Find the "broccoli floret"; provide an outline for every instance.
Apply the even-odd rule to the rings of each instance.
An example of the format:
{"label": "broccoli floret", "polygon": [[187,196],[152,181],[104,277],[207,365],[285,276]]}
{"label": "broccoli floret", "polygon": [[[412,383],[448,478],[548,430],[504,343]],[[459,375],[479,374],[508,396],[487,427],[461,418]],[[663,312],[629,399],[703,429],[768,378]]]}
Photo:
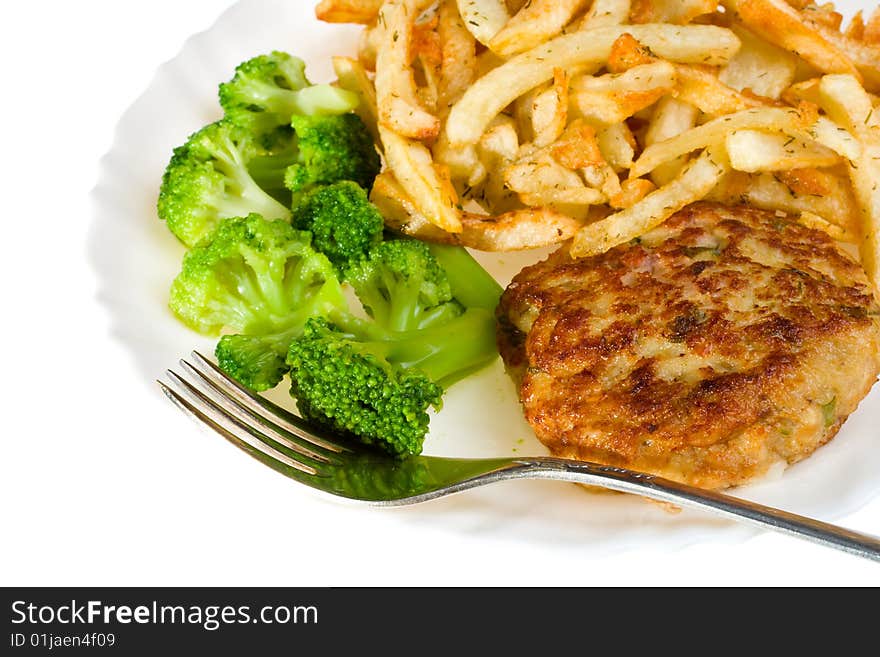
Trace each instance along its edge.
{"label": "broccoli floret", "polygon": [[429,407],[441,408],[443,389],[494,359],[496,355],[494,315],[488,309],[472,308],[450,320],[429,328],[398,332],[382,329],[378,324],[349,316],[331,315],[331,322],[316,318],[309,321],[302,335],[291,342],[286,362],[290,368],[291,391],[303,416],[332,430],[349,434],[365,443],[377,446],[395,455],[401,456],[419,454],[429,426]]}
{"label": "broccoli floret", "polygon": [[290,343],[302,333],[303,325],[296,323],[287,330],[266,335],[226,335],[221,338],[214,351],[220,368],[240,383],[257,392],[268,390],[278,385],[288,370],[285,360]]}
{"label": "broccoli floret", "polygon": [[265,55],[261,55],[244,62],[237,67],[233,78],[228,82],[220,85],[219,92],[220,103],[230,121],[256,134],[264,134],[289,123],[293,114],[312,115],[340,114],[352,111],[359,103],[358,96],[352,92],[328,85],[311,85],[305,75],[305,65],[303,61],[284,52],[275,51]]}
{"label": "broccoli floret", "polygon": [[353,263],[347,268],[346,277],[367,312],[384,328],[391,331],[405,331],[422,328],[441,322],[461,314],[463,307],[453,299],[452,289],[446,273],[432,254],[425,243],[415,240],[400,239],[381,242],[371,250],[368,257]]}
{"label": "broccoli floret", "polygon": [[247,169],[257,184],[266,192],[286,207],[290,207],[292,200],[292,195],[285,185],[285,177],[287,168],[297,161],[299,151],[297,147],[295,134],[290,126],[283,126],[261,136],[257,139],[259,146],[247,163]]}
{"label": "broccoli floret", "polygon": [[187,325],[204,334],[217,334],[224,328],[251,335],[263,335],[281,332],[295,326],[303,326],[309,317],[325,313],[330,308],[343,308],[347,306],[332,266],[326,257],[311,248],[309,234],[295,229],[283,220],[269,221],[258,215],[252,214],[244,218],[229,218],[222,220],[206,245],[192,250],[184,258],[181,272],[171,286],[170,307]]}
{"label": "broccoli floret", "polygon": [[335,116],[293,116],[291,124],[296,134],[299,151],[298,161],[286,171],[285,184],[293,193],[294,207],[299,203],[305,193],[314,187],[343,180],[353,181],[369,191],[382,164],[369,132],[361,119],[355,114],[343,114]]}
{"label": "broccoli floret", "polygon": [[203,243],[211,234],[223,218],[245,216],[253,212],[270,219],[290,219],[291,212],[261,188],[247,170],[248,160],[261,150],[243,131],[222,120],[205,127],[192,135],[183,146],[176,148],[164,173],[158,201],[158,213],[175,235],[189,248]]}
{"label": "broccoli floret", "polygon": [[419,454],[429,425],[428,408],[440,408],[444,389],[497,357],[494,311],[501,293],[500,285],[463,249],[455,248],[437,250],[419,241],[402,239],[381,242],[370,250],[366,258],[351,260],[345,267],[345,275],[372,320],[358,319],[347,313],[333,312],[323,318],[310,321],[303,335],[291,342],[286,364],[290,367],[291,391],[303,416],[336,431],[346,432],[368,444],[376,445],[395,455]]}
{"label": "broccoli floret", "polygon": [[378,210],[369,200],[365,191],[358,184],[348,181],[342,181],[330,185],[319,187],[307,194],[294,211],[292,225],[297,228],[311,232],[313,236],[313,247],[327,256],[344,278],[348,264],[364,259],[371,249],[381,242],[384,220]]}

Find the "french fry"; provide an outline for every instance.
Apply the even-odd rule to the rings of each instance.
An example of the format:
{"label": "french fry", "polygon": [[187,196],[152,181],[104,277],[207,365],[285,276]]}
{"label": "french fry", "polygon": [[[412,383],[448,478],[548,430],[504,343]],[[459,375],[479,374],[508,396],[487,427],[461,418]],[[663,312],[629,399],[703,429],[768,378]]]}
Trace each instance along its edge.
{"label": "french fry", "polygon": [[423,140],[435,137],[440,129],[440,120],[422,107],[418,98],[410,60],[412,37],[412,25],[417,6],[416,0],[388,0],[382,7],[379,15],[380,43],[376,56],[376,71],[375,84],[381,125],[405,137]]}
{"label": "french fry", "polygon": [[551,145],[549,151],[552,157],[563,166],[571,170],[575,170],[606,163],[598,142],[594,128],[582,120],[575,120],[566,129],[557,141]]}
{"label": "french fry", "polygon": [[[680,135],[694,127],[698,114],[697,108],[685,102],[672,97],[666,97],[659,102],[654,110],[650,124],[645,137],[646,147]],[[686,155],[681,155],[655,167],[651,174],[652,181],[659,186],[666,184],[678,176],[688,159]]]}
{"label": "french fry", "polygon": [[531,121],[534,137],[533,141],[538,147],[549,145],[558,139],[562,134],[568,121],[569,97],[569,77],[565,70],[556,68],[552,87],[537,95],[532,103]]}
{"label": "french fry", "polygon": [[828,73],[849,73],[859,76],[855,66],[848,56],[804,20],[797,11],[783,0],[722,0],[725,7],[736,14],[748,28],[765,39],[799,56],[820,71]]}
{"label": "french fry", "polygon": [[649,64],[660,61],[649,49],[628,33],[624,33],[614,41],[610,50],[606,67],[611,73],[622,73],[637,66]]}
{"label": "french fry", "polygon": [[860,232],[860,213],[848,180],[828,173],[819,173],[826,178],[823,186],[828,192],[821,194],[815,193],[810,189],[797,191],[798,184],[792,182],[790,175],[796,172],[783,172],[748,174],[744,172],[732,171],[708,194],[707,199],[729,204],[744,204],[770,211],[778,211],[797,216],[805,212],[816,214],[843,231],[842,241],[858,243]]}
{"label": "french fry", "polygon": [[851,133],[858,136],[863,146],[862,154],[848,162],[848,170],[862,215],[862,240],[860,244],[860,253],[863,266],[880,297],[880,119],[868,96],[855,77],[847,75],[827,75],[819,82],[823,108],[834,121],[841,124]]}
{"label": "french fry", "polygon": [[800,224],[824,232],[834,239],[840,241],[851,242],[853,236],[841,227],[826,220],[813,212],[805,211],[800,213],[797,219]]}
{"label": "french fry", "polygon": [[463,218],[463,230],[461,236],[461,245],[484,251],[515,251],[545,247],[570,239],[581,228],[582,223],[568,215],[548,207],[520,209],[491,217],[467,214]]}
{"label": "french fry", "polygon": [[634,67],[624,73],[603,75],[598,77],[582,76],[572,82],[571,97],[571,105],[579,116],[593,123],[606,125],[618,123],[628,118],[640,110],[653,104],[663,96],[673,91],[677,81],[676,69],[671,63],[663,61],[658,61]]}
{"label": "french fry", "polygon": [[859,144],[850,136],[843,136],[834,124],[824,117],[820,117],[812,124],[806,122],[803,114],[795,108],[766,107],[746,110],[714,119],[677,136],[652,145],[645,149],[630,171],[630,177],[640,177],[651,171],[658,165],[695,150],[722,142],[731,132],[739,130],[761,130],[781,132],[789,136],[807,140],[812,139],[849,159],[860,151]]}
{"label": "french fry", "polygon": [[688,204],[704,197],[718,182],[730,168],[722,150],[710,147],[684,169],[678,177],[667,185],[649,194],[630,207],[583,227],[574,237],[570,251],[572,256],[577,258],[600,254],[616,246],[627,242],[662,223],[670,216]]}
{"label": "french fry", "polygon": [[334,70],[338,78],[340,87],[356,93],[361,100],[355,111],[363,121],[373,138],[374,143],[381,145],[378,128],[378,108],[375,90],[372,82],[362,64],[356,60],[346,57],[337,56],[332,59]]}
{"label": "french fry", "polygon": [[618,25],[628,22],[630,12],[631,4],[630,0],[594,0],[579,25],[579,29],[584,30],[600,27]]}
{"label": "french fry", "polygon": [[466,181],[468,185],[473,186],[480,184],[487,174],[487,170],[481,162],[476,144],[463,147],[452,147],[443,134],[433,146],[432,149],[434,160],[442,164],[448,168],[453,179]]}
{"label": "french fry", "polygon": [[760,96],[776,99],[794,82],[798,58],[788,51],[758,37],[752,32],[735,24],[731,28],[740,40],[742,44],[741,48],[718,74],[718,79],[730,87],[739,91],[748,90]]}
{"label": "french fry", "polygon": [[381,25],[374,24],[366,27],[362,33],[359,41],[357,58],[367,71],[374,72],[376,67],[376,60],[380,39]]}
{"label": "french fry", "polygon": [[866,23],[863,30],[861,41],[867,44],[876,45],[880,45],[880,5],[873,12],[871,16]]}
{"label": "french fry", "polygon": [[493,37],[505,26],[510,19],[510,14],[503,0],[457,0],[458,9],[465,26],[474,38],[485,46],[488,46]]}
{"label": "french fry", "polygon": [[777,171],[815,167],[829,167],[838,164],[841,159],[839,155],[830,149],[814,142],[810,142],[776,133],[769,133],[757,130],[737,130],[727,136],[725,142],[732,169],[749,172],[766,171]]}
{"label": "french fry", "polygon": [[651,181],[643,178],[627,179],[621,184],[621,188],[619,192],[609,198],[609,205],[614,208],[619,209],[623,209],[631,207],[657,188]]}
{"label": "french fry", "polygon": [[462,233],[450,233],[442,230],[427,220],[390,172],[384,172],[376,178],[371,194],[371,200],[385,217],[387,227],[401,234],[429,241],[463,246],[485,251],[512,251],[545,247],[571,238],[581,226],[581,223],[566,215],[548,208],[531,208],[512,211],[494,217],[462,213]]}
{"label": "french fry", "polygon": [[446,114],[453,104],[457,102],[474,80],[476,73],[476,41],[467,29],[458,11],[455,0],[443,0],[440,6],[438,16],[439,23],[437,30],[442,48],[438,110],[442,115]]}
{"label": "french fry", "polygon": [[[648,48],[640,44],[632,35],[625,33],[612,44],[607,67],[613,73],[627,72],[639,67],[654,65],[664,65],[674,67],[670,74],[674,77],[676,97],[696,107],[706,114],[716,115],[736,112],[745,109],[767,105],[766,101],[739,92],[720,81],[714,68],[691,64],[669,63],[657,58]],[[640,85],[629,80],[629,84],[620,84],[624,89],[636,91]]]}
{"label": "french fry", "polygon": [[587,4],[588,0],[531,0],[514,16],[506,24],[489,42],[488,47],[494,52],[505,58],[532,48],[559,34],[564,26]]}
{"label": "french fry", "polygon": [[407,189],[420,213],[432,224],[448,232],[461,232],[461,223],[457,205],[459,200],[448,176],[448,171],[433,162],[430,151],[421,143],[407,139],[380,125],[380,135],[388,167],[400,183]]}
{"label": "french fry", "polygon": [[511,15],[504,0],[457,0],[457,6],[461,17],[466,27],[475,39],[482,44],[487,46],[495,35],[507,24],[510,19]]}
{"label": "french fry", "polygon": [[628,126],[624,122],[603,127],[597,133],[597,139],[601,153],[610,166],[617,172],[632,167],[635,154],[635,140]]}
{"label": "french fry", "polygon": [[518,97],[552,78],[554,69],[589,65],[598,66],[608,57],[612,44],[623,32],[628,32],[658,55],[666,59],[687,62],[697,60],[713,65],[726,63],[739,47],[739,41],[732,32],[723,28],[707,25],[672,26],[668,25],[604,26],[561,36],[514,57],[476,81],[452,109],[447,121],[446,130],[450,143],[457,146],[475,143],[493,118]]}
{"label": "french fry", "polygon": [[597,190],[585,186],[578,174],[555,161],[549,153],[544,152],[536,155],[527,156],[508,167],[504,173],[504,180],[508,188],[518,193],[524,204],[534,206],[557,204],[590,205],[605,202],[605,196]]}
{"label": "french fry", "polygon": [[375,21],[384,0],[323,0],[316,6],[315,15],[319,20],[331,23],[355,23],[367,25]]}
{"label": "french fry", "polygon": [[635,24],[654,23],[667,23],[683,25],[689,23],[698,16],[714,12],[718,4],[718,0],[677,0],[673,1],[651,0],[633,0],[632,7],[629,18]]}
{"label": "french fry", "polygon": [[807,20],[807,24],[829,42],[833,44],[851,60],[857,72],[851,71],[841,71],[854,75],[863,84],[865,89],[872,91],[880,91],[880,44],[865,43],[850,39],[836,31],[824,25]]}
{"label": "french fry", "polygon": [[678,82],[676,97],[696,107],[706,114],[714,116],[738,112],[746,109],[764,106],[768,104],[752,96],[748,96],[725,84],[712,72],[698,66],[679,64],[675,66]]}
{"label": "french fry", "polygon": [[415,85],[416,96],[419,100],[422,107],[429,111],[432,115],[436,116],[440,93],[441,77],[441,71],[443,60],[442,47],[437,29],[439,20],[436,12],[429,19],[422,21],[417,21],[413,26],[410,48],[411,65],[415,74],[420,73],[422,78]]}

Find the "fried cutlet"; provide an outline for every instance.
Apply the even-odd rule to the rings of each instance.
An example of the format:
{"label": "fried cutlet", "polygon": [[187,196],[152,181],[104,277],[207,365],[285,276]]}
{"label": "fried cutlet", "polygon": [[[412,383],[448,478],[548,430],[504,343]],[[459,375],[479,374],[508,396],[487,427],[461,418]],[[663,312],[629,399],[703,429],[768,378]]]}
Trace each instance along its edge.
{"label": "fried cutlet", "polygon": [[572,260],[564,247],[549,258],[520,272],[505,291],[498,310],[499,345],[505,364],[520,383],[520,398],[528,421],[553,454],[649,472],[702,487],[718,489],[742,484],[763,474],[773,465],[799,461],[830,440],[874,384],[880,371],[880,307],[861,266],[825,234],[765,211],[697,202],[637,240],[594,257]]}

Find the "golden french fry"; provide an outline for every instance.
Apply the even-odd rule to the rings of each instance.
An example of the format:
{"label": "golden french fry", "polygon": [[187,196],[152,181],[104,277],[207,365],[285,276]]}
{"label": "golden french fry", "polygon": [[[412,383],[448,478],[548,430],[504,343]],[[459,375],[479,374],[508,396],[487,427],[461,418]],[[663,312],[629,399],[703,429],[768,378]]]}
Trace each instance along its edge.
{"label": "golden french fry", "polygon": [[600,27],[623,24],[629,21],[630,8],[631,6],[630,0],[594,0],[581,22],[579,29],[584,30]]}
{"label": "golden french fry", "polygon": [[673,26],[669,25],[635,25],[602,27],[561,36],[514,57],[477,80],[451,110],[445,129],[450,143],[456,146],[475,143],[493,118],[512,102],[528,91],[551,79],[555,69],[591,65],[598,66],[607,59],[613,42],[624,32],[628,32],[658,55],[666,59],[686,62],[701,61],[714,65],[726,63],[739,47],[739,41],[730,30],[710,25]]}
{"label": "golden french fry", "polygon": [[[655,108],[645,138],[645,145],[649,146],[677,136],[689,130],[694,127],[699,111],[694,106],[673,97],[666,97],[659,102]],[[678,176],[688,159],[686,155],[682,155],[656,166],[651,174],[651,179],[656,185],[661,186],[669,182]]]}
{"label": "golden french fry", "polygon": [[626,122],[604,126],[597,133],[597,139],[601,153],[610,166],[616,171],[632,168],[636,142]]}
{"label": "golden french fry", "polygon": [[366,25],[375,21],[378,15],[379,10],[384,0],[323,0],[316,6],[315,14],[318,19],[330,23],[357,23]]}
{"label": "golden french fry", "polygon": [[427,220],[390,172],[384,172],[376,178],[371,194],[371,200],[385,217],[387,227],[405,235],[434,242],[459,245],[485,251],[512,251],[544,247],[570,239],[580,227],[581,223],[563,213],[547,208],[527,208],[504,213],[494,217],[480,215],[472,213],[462,213],[462,233],[450,233],[442,230]]}
{"label": "golden french fry", "polygon": [[860,231],[859,211],[848,179],[816,170],[807,175],[813,179],[805,184],[798,180],[806,173],[797,171],[751,174],[735,171],[727,175],[706,198],[729,204],[745,204],[771,211],[779,211],[794,215],[810,212],[819,215],[826,221],[835,225],[844,233],[843,241],[858,243]]}
{"label": "golden french fry", "polygon": [[510,19],[510,14],[504,0],[457,0],[457,7],[466,27],[475,39],[484,45],[488,45],[493,37],[505,26]]}
{"label": "golden french fry", "polygon": [[863,84],[865,89],[872,91],[880,91],[880,44],[865,43],[850,39],[836,31],[825,26],[811,21],[807,21],[808,25],[847,56],[853,64],[857,72],[853,71],[841,71],[854,75]]}
{"label": "golden french fry", "polygon": [[621,73],[629,70],[637,66],[649,64],[660,60],[645,46],[628,33],[624,33],[614,41],[610,50],[606,67],[610,73]]}
{"label": "golden french fry", "polygon": [[821,25],[833,31],[839,31],[842,23],[843,17],[839,12],[835,11],[834,7],[830,2],[822,5],[809,4],[799,10],[800,14],[808,23]]}
{"label": "golden french fry", "polygon": [[437,28],[439,21],[438,13],[434,13],[428,20],[417,21],[413,26],[410,48],[411,65],[416,73],[420,73],[423,84],[416,84],[416,94],[422,106],[436,117],[440,91],[443,56],[441,43]]}
{"label": "golden french fry", "polygon": [[[539,154],[527,156],[508,166],[504,173],[504,180],[510,189],[521,194],[531,194],[533,198],[544,198],[543,194],[551,195],[559,190],[586,189],[578,174],[555,161],[547,152]],[[592,194],[587,194],[589,198],[605,198],[599,192],[598,197]],[[540,200],[531,205],[539,205],[549,202]]]}
{"label": "golden french fry", "polygon": [[752,129],[781,132],[797,138],[816,141],[849,159],[861,151],[859,144],[845,130],[841,131],[825,117],[820,117],[812,124],[805,122],[802,112],[794,108],[767,107],[746,110],[714,119],[677,136],[652,145],[645,149],[630,171],[630,177],[640,177],[651,171],[658,165],[695,150],[722,142],[732,131]]}
{"label": "golden french fry", "polygon": [[501,163],[508,164],[516,158],[520,147],[519,139],[513,119],[502,115],[496,119],[495,123],[481,138],[478,147],[478,151],[482,160],[489,166],[495,167]]}
{"label": "golden french fry", "polygon": [[488,47],[494,52],[505,58],[532,48],[559,34],[564,26],[587,4],[588,0],[531,0],[514,16],[506,24],[489,42]]}
{"label": "golden french fry", "polygon": [[554,207],[565,206],[588,206],[602,204],[608,200],[601,191],[581,185],[577,187],[546,188],[535,192],[520,193],[519,196],[524,205],[532,207],[550,206]]}
{"label": "golden french fry", "polygon": [[593,187],[600,190],[609,200],[622,192],[622,186],[618,175],[611,166],[603,160],[601,163],[587,166],[581,171],[588,186]]}
{"label": "golden french fry", "polygon": [[448,232],[461,232],[461,223],[458,208],[458,198],[446,171],[432,161],[431,152],[421,143],[407,139],[380,125],[380,134],[388,167],[397,179],[408,191],[416,206],[429,222]]}
{"label": "golden french fry", "polygon": [[[669,63],[659,59],[647,48],[628,33],[618,38],[612,45],[607,67],[613,73],[629,72],[634,69],[652,65],[662,65],[674,67],[670,73],[676,83],[675,97],[692,105],[704,113],[714,115],[731,113],[754,107],[758,107],[768,104],[752,95],[746,95],[728,86],[719,79],[714,68],[693,64]],[[636,91],[640,85],[630,81],[620,87]]]}
{"label": "golden french fry", "polygon": [[372,83],[365,69],[361,63],[351,58],[337,56],[332,59],[334,70],[338,78],[340,87],[356,93],[361,100],[355,111],[364,122],[371,134],[375,143],[381,145],[378,129],[378,108],[375,90]]}
{"label": "golden french fry", "polygon": [[655,190],[656,186],[649,180],[641,178],[623,180],[620,191],[609,199],[609,204],[614,208],[619,209],[623,209],[631,207],[641,200],[648,194]]}
{"label": "golden french fry", "polygon": [[840,241],[851,242],[853,236],[841,227],[827,221],[813,212],[805,211],[800,213],[797,218],[798,222],[805,226],[824,232],[834,239]]}
{"label": "golden french fry", "polygon": [[798,58],[788,51],[760,38],[748,29],[735,25],[730,27],[741,41],[742,45],[739,51],[718,74],[718,79],[730,87],[739,91],[748,89],[755,94],[769,98],[778,99],[784,90],[794,82]]}
{"label": "golden french fry", "polygon": [[550,155],[563,166],[571,170],[582,169],[590,166],[607,164],[602,154],[594,128],[582,120],[575,120],[565,130],[558,140],[550,146]]}
{"label": "golden french fry", "polygon": [[442,48],[438,110],[444,116],[456,101],[457,102],[474,80],[476,72],[476,41],[467,29],[458,11],[455,0],[443,0],[440,6],[438,15],[439,21],[437,31]]}
{"label": "golden french fry", "polygon": [[619,123],[642,109],[651,105],[676,87],[677,76],[675,67],[667,61],[657,61],[652,63],[637,66],[621,74],[609,74],[597,77],[583,76],[573,80],[570,95],[571,105],[578,115],[593,123],[607,125]]}
{"label": "golden french fry", "polygon": [[880,45],[880,5],[873,12],[871,16],[865,24],[861,39],[865,44]]}
{"label": "golden french fry", "polygon": [[576,258],[600,254],[618,245],[628,242],[662,223],[670,216],[688,204],[704,197],[718,182],[729,169],[723,150],[709,147],[674,180],[667,185],[650,193],[632,206],[582,228],[574,237],[571,248],[571,255]]}
{"label": "golden french fry", "polygon": [[673,1],[651,0],[633,0],[632,7],[629,17],[632,22],[637,24],[650,23],[667,23],[683,25],[688,23],[699,16],[715,12],[719,0],[677,0]]}
{"label": "golden french fry", "polygon": [[679,64],[675,66],[678,82],[676,90],[676,97],[696,107],[706,114],[715,116],[725,114],[729,114],[752,108],[766,106],[767,103],[752,96],[748,96],[725,84],[712,71],[693,65],[687,65]]}
{"label": "golden french fry", "polygon": [[798,12],[783,0],[722,0],[725,7],[739,17],[748,28],[765,39],[799,56],[820,71],[831,73],[848,73],[859,75],[854,64],[846,54],[805,21]]}
{"label": "golden french fry", "polygon": [[376,23],[365,28],[361,35],[358,45],[358,51],[357,56],[358,60],[364,67],[367,71],[374,72],[376,67],[376,60],[380,39],[380,26]]}
{"label": "golden french fry", "polygon": [[479,156],[477,145],[470,145],[463,147],[452,147],[442,133],[441,138],[435,143],[432,149],[434,160],[442,164],[448,168],[453,179],[466,181],[468,185],[473,186],[479,185],[488,173]]}
{"label": "golden french fry", "polygon": [[850,132],[859,138],[863,146],[861,155],[848,161],[848,170],[862,215],[862,240],[860,244],[860,253],[863,266],[880,296],[880,113],[873,106],[868,96],[855,77],[847,75],[826,75],[820,81],[820,95],[822,99],[822,107],[834,121],[842,125]]}
{"label": "golden french fry", "polygon": [[418,5],[416,0],[389,0],[381,7],[379,24],[380,28],[379,45],[376,56],[376,72],[375,83],[379,112],[379,120],[382,125],[402,136],[422,140],[435,137],[440,129],[440,120],[421,106],[417,93],[412,69],[410,63],[412,36],[412,27]]}
{"label": "golden french fry", "polygon": [[399,233],[439,243],[460,244],[459,234],[447,232],[429,221],[417,206],[414,201],[403,189],[390,171],[384,171],[378,175],[374,181],[369,200],[380,210],[387,227]]}
{"label": "golden french fry", "polygon": [[568,240],[581,228],[582,223],[568,215],[548,207],[515,210],[491,217],[467,214],[463,218],[463,230],[461,236],[461,245],[484,251],[515,251],[545,247]]}
{"label": "golden french fry", "polygon": [[555,69],[554,74],[554,79],[552,87],[537,95],[532,103],[531,120],[535,146],[546,146],[557,140],[563,132],[568,121],[569,97],[569,75],[562,69]]}
{"label": "golden french fry", "polygon": [[757,130],[735,130],[727,136],[725,142],[732,169],[749,172],[766,171],[775,171],[816,167],[829,167],[838,164],[841,159],[839,155],[830,149],[814,142],[810,142],[777,133],[770,133]]}

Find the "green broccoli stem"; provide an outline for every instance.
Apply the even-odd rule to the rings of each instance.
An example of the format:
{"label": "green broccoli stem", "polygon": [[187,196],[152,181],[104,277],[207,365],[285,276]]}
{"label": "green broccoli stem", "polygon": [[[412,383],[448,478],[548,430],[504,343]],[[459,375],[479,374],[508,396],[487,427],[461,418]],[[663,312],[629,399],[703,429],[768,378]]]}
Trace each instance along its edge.
{"label": "green broccoli stem", "polygon": [[295,90],[285,89],[271,83],[251,79],[240,91],[241,95],[249,98],[253,104],[264,108],[268,111],[287,120],[295,114],[300,115],[340,114],[348,112],[359,105],[359,97],[352,92],[328,85],[314,85]]}
{"label": "green broccoli stem", "polygon": [[494,360],[498,355],[496,341],[494,312],[485,308],[468,308],[463,314],[440,325],[418,330],[399,332],[383,330],[374,323],[343,313],[330,313],[330,321],[342,331],[364,341],[362,346],[372,353],[404,368],[417,368],[435,383],[445,389]]}
{"label": "green broccoli stem", "polygon": [[[242,209],[247,208],[245,212],[237,212],[229,216],[245,216],[251,213],[259,214],[268,219],[282,219],[289,220],[291,216],[291,211],[271,196],[260,187],[249,173],[245,162],[238,147],[231,139],[226,138],[221,147],[211,151],[212,156],[217,160],[217,168],[233,182],[234,192],[241,200]],[[233,210],[239,203],[222,203],[223,209],[227,211]]]}
{"label": "green broccoli stem", "polygon": [[494,311],[497,306],[503,291],[501,286],[473,257],[465,248],[461,247],[428,243],[429,249],[446,273],[451,287],[454,298],[467,308],[482,308]]}
{"label": "green broccoli stem", "polygon": [[409,279],[402,281],[396,280],[393,275],[387,273],[383,276],[385,287],[391,291],[387,317],[376,319],[391,331],[398,332],[419,328],[421,304],[419,302],[422,281]]}

